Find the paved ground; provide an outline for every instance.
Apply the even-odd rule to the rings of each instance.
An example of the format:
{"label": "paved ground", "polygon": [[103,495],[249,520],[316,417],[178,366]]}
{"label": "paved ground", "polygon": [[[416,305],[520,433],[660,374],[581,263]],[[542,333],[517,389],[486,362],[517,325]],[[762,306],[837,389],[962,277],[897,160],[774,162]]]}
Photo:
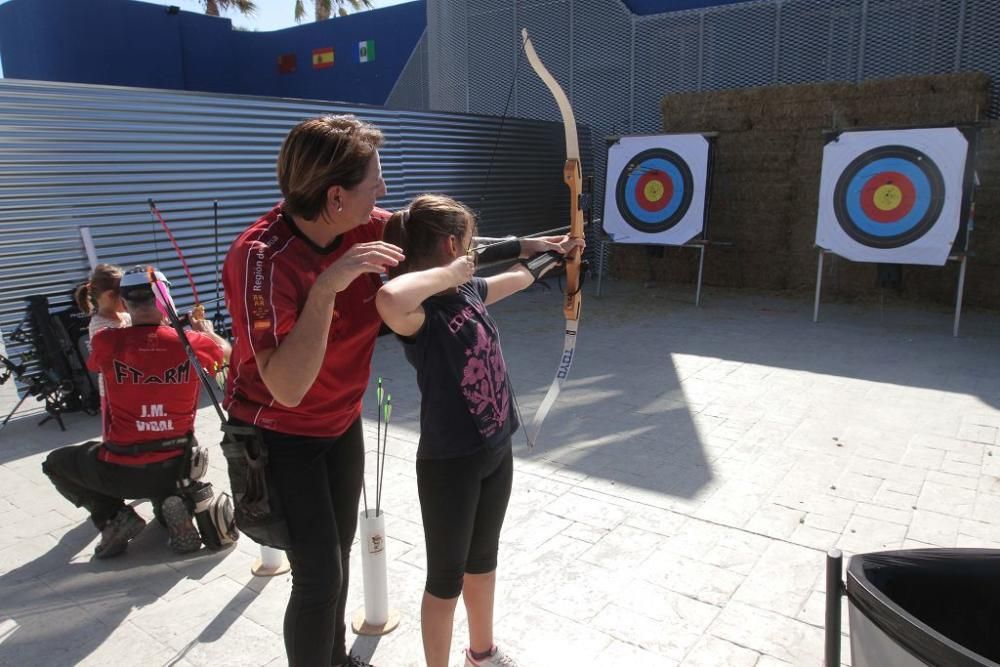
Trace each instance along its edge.
{"label": "paved ground", "polygon": [[[690,305],[690,292],[607,283],[602,299],[587,295],[573,372],[534,452],[517,441],[515,487],[502,539],[497,635],[527,666],[602,665],[768,666],[821,664],[824,552],[835,545],[849,552],[925,546],[1000,546],[1000,341],[995,314],[967,313],[962,339],[951,339],[951,316],[944,311],[870,305],[825,305],[821,323],[811,323],[811,301],[747,293],[707,292],[701,310]],[[15,421],[0,436],[0,665],[282,665],[281,624],[290,578],[256,579],[248,571],[258,549],[246,539],[227,553],[174,557],[165,547],[165,532],[153,524],[134,541],[125,557],[108,562],[90,560],[96,537],[84,514],[57,495],[40,472],[40,462],[53,447],[94,438],[98,420],[74,415],[65,434],[32,418]],[[373,372],[383,376],[394,403],[384,504],[388,512],[390,601],[404,616],[400,628],[378,642],[358,639],[355,648],[385,666],[420,665],[419,609],[424,557],[413,471],[417,401],[413,376],[393,340],[379,342]],[[523,412],[532,413],[553,373],[562,338],[558,296],[538,290],[495,309]],[[202,441],[216,441],[217,420],[209,407],[198,416]],[[349,610],[362,606],[360,563],[355,553]],[[211,478],[226,487],[217,449]],[[456,660],[466,629],[456,627]]]}

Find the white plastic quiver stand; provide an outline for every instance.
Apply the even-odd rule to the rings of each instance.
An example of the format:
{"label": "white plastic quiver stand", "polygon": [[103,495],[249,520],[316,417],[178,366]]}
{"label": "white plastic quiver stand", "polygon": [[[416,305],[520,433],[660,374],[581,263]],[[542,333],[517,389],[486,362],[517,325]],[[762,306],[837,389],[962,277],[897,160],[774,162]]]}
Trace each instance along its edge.
{"label": "white plastic quiver stand", "polygon": [[286,573],[290,570],[290,566],[285,555],[284,551],[266,546],[260,545],[260,557],[255,560],[250,571],[256,576],[274,576]]}
{"label": "white plastic quiver stand", "polygon": [[360,512],[360,541],[364,591],[364,607],[356,612],[352,621],[352,627],[355,633],[361,635],[383,635],[389,633],[398,626],[400,619],[398,610],[390,609],[388,603],[386,542],[384,513],[377,514],[374,509]]}

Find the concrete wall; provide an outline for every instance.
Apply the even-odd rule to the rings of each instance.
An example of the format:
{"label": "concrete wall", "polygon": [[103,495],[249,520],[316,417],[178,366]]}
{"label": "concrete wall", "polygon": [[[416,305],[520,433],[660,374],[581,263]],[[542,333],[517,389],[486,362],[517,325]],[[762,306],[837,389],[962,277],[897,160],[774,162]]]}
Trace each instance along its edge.
{"label": "concrete wall", "polygon": [[[814,246],[824,130],[935,125],[975,121],[989,105],[990,79],[981,73],[898,78],[853,84],[819,84],[671,95],[661,101],[664,132],[718,132],[715,174],[709,202],[709,237],[734,242],[733,248],[710,247],[705,258],[706,285],[811,291],[815,285],[817,255]],[[1000,307],[1000,123],[992,121],[983,128],[976,165],[982,185],[977,194],[976,219],[966,285],[966,304]],[[667,282],[695,282],[697,252],[673,247],[648,251],[646,246],[613,246],[610,261],[613,276],[644,280],[650,276]],[[959,265],[951,263],[944,267],[904,266],[900,295],[904,298],[945,303],[953,302]],[[855,298],[877,294],[877,267],[873,264],[854,263],[828,255],[824,280],[824,298]]]}

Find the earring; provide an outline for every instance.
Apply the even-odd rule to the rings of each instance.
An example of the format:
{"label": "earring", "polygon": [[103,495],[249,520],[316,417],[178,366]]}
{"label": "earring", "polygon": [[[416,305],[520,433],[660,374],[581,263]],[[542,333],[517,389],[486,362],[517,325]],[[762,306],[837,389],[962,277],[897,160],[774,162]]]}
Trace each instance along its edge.
{"label": "earring", "polygon": [[342,211],[342,206],[339,201],[337,205],[337,211],[340,212]]}

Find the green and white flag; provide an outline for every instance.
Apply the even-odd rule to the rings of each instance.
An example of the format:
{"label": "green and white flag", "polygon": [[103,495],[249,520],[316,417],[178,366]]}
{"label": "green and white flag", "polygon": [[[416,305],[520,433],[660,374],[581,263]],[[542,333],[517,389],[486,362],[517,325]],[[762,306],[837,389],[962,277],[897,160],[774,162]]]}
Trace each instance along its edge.
{"label": "green and white flag", "polygon": [[359,42],[358,46],[359,60],[360,63],[373,62],[375,61],[375,44],[374,40],[368,40],[366,41]]}

